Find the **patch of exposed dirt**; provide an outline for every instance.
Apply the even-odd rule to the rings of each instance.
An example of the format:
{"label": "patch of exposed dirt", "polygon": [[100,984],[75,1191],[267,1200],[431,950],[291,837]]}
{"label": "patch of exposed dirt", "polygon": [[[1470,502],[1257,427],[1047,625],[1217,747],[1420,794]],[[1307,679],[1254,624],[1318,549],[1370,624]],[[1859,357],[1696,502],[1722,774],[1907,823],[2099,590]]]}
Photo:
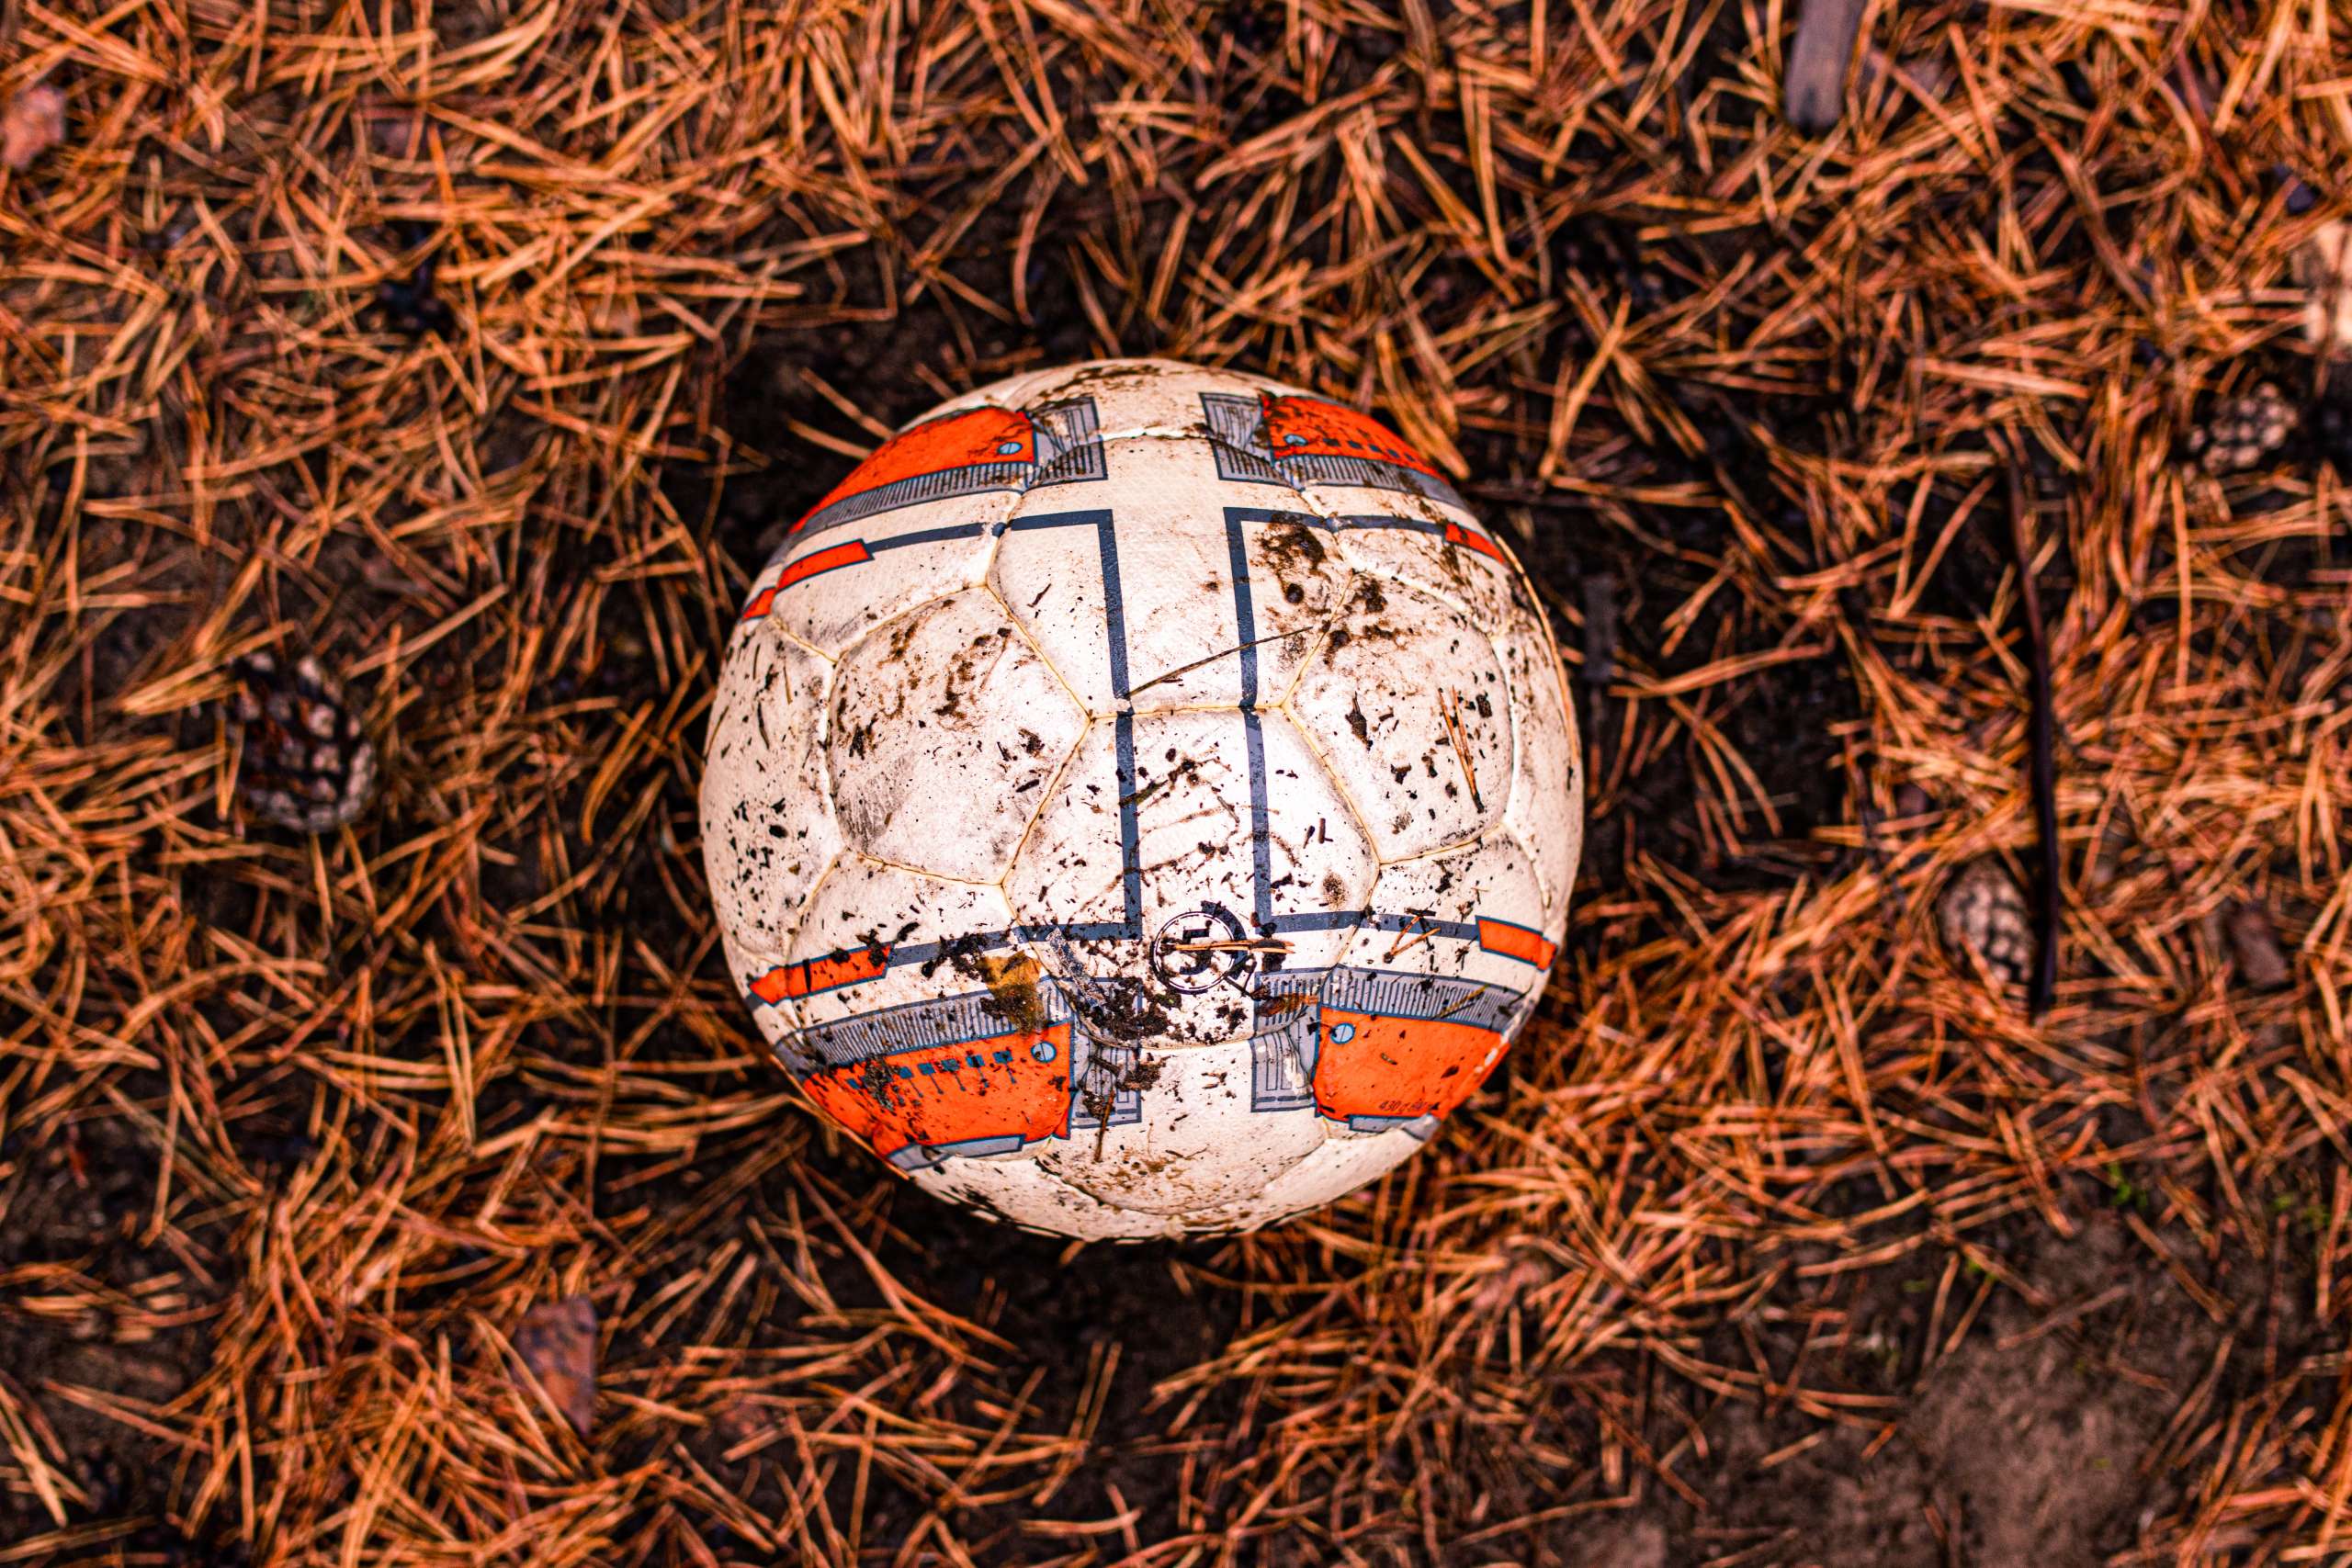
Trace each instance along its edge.
{"label": "patch of exposed dirt", "polygon": [[2068,1239],[2030,1220],[2006,1226],[2003,1269],[2018,1289],[1968,1267],[1956,1269],[1939,1312],[1939,1274],[1895,1265],[1862,1275],[1849,1291],[1775,1292],[1763,1314],[1805,1317],[1813,1335],[1750,1321],[1768,1362],[1783,1371],[1804,1354],[1810,1386],[1846,1384],[1854,1404],[1843,1422],[1738,1397],[1722,1401],[1702,1420],[1703,1455],[1687,1445],[1672,1469],[1702,1506],[1653,1483],[1639,1508],[1563,1523],[1549,1542],[1561,1564],[1687,1568],[1726,1559],[1777,1568],[2098,1568],[2132,1547],[2140,1525],[2177,1503],[2177,1483],[2164,1458],[2176,1416],[2220,1364],[2214,1395],[2263,1382],[2261,1344],[2275,1334],[2274,1354],[2313,1342],[2314,1326],[2286,1303],[2277,1321],[2217,1324],[2177,1282],[2213,1272],[2184,1245],[2170,1258],[2156,1257],[2118,1208],[2090,1205]]}
{"label": "patch of exposed dirt", "polygon": [[[118,1122],[93,1122],[37,1142],[20,1135],[0,1148],[0,1357],[8,1393],[46,1434],[36,1440],[73,1517],[156,1516],[169,1503],[170,1450],[136,1424],[107,1416],[99,1404],[133,1411],[169,1404],[203,1369],[208,1349],[201,1331],[180,1321],[206,1292],[207,1282],[191,1279],[168,1247],[142,1240],[143,1223],[159,1173],[153,1152]],[[10,1482],[0,1487],[0,1543],[28,1538],[54,1524],[16,1454],[0,1453]]]}

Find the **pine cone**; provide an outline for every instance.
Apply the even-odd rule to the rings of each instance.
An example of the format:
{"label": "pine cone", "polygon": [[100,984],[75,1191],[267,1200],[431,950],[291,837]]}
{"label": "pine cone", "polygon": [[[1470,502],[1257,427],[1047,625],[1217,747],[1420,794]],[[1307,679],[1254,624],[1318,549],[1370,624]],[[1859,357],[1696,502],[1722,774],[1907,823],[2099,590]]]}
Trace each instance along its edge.
{"label": "pine cone", "polygon": [[2031,974],[2035,957],[2030,919],[2023,892],[1998,858],[1987,857],[1971,863],[1953,878],[1938,902],[1939,931],[1958,964],[1972,970],[1978,960],[2000,985],[2024,985]]}
{"label": "pine cone", "polygon": [[2220,400],[2188,438],[2188,449],[2207,473],[2216,475],[2250,469],[2283,446],[2299,424],[2299,413],[2274,384],[2265,380],[2248,395]]}
{"label": "pine cone", "polygon": [[357,818],[370,803],[376,784],[376,756],[371,745],[315,660],[306,656],[289,670],[266,650],[240,659],[231,670],[237,683],[227,703],[230,718],[243,732],[238,784],[241,795],[254,814],[277,825],[313,833],[328,831]]}

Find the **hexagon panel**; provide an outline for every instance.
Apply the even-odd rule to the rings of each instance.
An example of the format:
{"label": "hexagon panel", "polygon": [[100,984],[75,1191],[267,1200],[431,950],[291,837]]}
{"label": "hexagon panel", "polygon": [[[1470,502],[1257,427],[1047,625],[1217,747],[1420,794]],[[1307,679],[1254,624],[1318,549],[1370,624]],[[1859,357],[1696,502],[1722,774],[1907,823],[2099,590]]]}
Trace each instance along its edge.
{"label": "hexagon panel", "polygon": [[1532,859],[1544,891],[1544,925],[1556,941],[1564,931],[1582,837],[1581,758],[1561,667],[1546,630],[1531,615],[1512,617],[1495,638],[1511,693],[1515,752],[1513,781],[1504,820]]}
{"label": "hexagon panel", "polygon": [[1001,489],[939,496],[859,516],[854,509],[832,521],[818,515],[794,532],[757,576],[744,611],[746,618],[771,616],[791,635],[831,655],[837,655],[878,624],[925,602],[974,585],[983,579],[997,541],[993,526],[1011,513],[1018,493]]}
{"label": "hexagon panel", "polygon": [[810,1025],[939,996],[949,987],[939,976],[940,964],[925,964],[950,943],[1006,931],[1011,913],[1000,888],[943,881],[844,852],[808,901],[807,916],[786,950],[774,989],[800,1002],[803,1017]]}
{"label": "hexagon panel", "polygon": [[1482,626],[1495,627],[1509,615],[1525,612],[1533,604],[1507,545],[1458,504],[1432,497],[1355,491],[1340,494],[1318,486],[1310,499],[1343,524],[1334,532],[1340,555],[1351,564],[1374,574],[1405,583],[1466,612]]}
{"label": "hexagon panel", "polygon": [[877,627],[844,653],[833,682],[827,754],[842,834],[851,847],[880,859],[962,881],[994,881],[1002,875],[1045,793],[1087,722],[1066,690],[984,587],[931,602]]}
{"label": "hexagon panel", "polygon": [[821,749],[826,688],[831,668],[825,660],[756,625],[740,631],[720,679],[708,734],[707,769],[699,806],[707,872],[721,926],[749,948],[780,951],[799,920],[801,901],[842,844],[826,787]]}
{"label": "hexagon panel", "polygon": [[1457,610],[1394,581],[1359,575],[1322,649],[1311,659],[1285,705],[1297,716],[1361,815],[1383,861],[1415,855],[1473,838],[1500,818],[1510,789],[1512,753],[1510,705],[1499,660],[1487,635]]}

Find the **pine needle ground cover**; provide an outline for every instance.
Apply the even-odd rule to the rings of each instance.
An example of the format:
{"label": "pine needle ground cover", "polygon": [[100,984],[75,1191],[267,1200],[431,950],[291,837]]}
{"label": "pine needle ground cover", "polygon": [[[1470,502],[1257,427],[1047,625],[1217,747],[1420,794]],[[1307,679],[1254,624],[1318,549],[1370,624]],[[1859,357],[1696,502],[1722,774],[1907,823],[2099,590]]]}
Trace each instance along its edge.
{"label": "pine needle ground cover", "polygon": [[[1804,137],[1781,114],[1791,13],[1722,0],[1190,4],[18,4],[0,18],[0,1563],[822,1563],[2290,1564],[2352,1558],[2347,814],[2351,420],[2330,386],[2311,256],[2341,255],[2352,159],[2352,45],[2324,5],[1918,5],[1868,17],[1836,128]],[[1356,1200],[1254,1238],[1083,1251],[989,1227],[915,1194],[818,1121],[763,1052],[715,951],[693,809],[708,691],[739,593],[769,544],[899,420],[984,378],[1075,358],[1139,352],[1244,365],[1372,407],[1439,460],[1536,574],[1570,667],[1589,761],[1589,838],[1569,945],[1532,1031],[1429,1153]],[[2054,830],[2055,984],[2030,1015],[2043,897],[2036,762]]]}

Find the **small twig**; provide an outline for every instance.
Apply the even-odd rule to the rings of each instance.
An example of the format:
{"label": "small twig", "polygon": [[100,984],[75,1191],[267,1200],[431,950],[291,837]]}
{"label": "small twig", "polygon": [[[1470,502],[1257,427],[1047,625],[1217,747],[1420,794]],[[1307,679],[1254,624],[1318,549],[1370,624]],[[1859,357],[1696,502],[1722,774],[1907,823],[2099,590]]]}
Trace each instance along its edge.
{"label": "small twig", "polygon": [[2030,503],[2019,454],[2009,450],[2007,467],[2010,494],[2009,551],[2018,581],[2030,677],[2030,787],[2039,846],[2039,885],[2036,890],[2036,954],[2029,992],[2029,1014],[2038,1020],[2054,998],[2060,912],[2060,858],[2054,777],[2054,716],[2046,630],[2033,572]]}
{"label": "small twig", "polygon": [[1131,698],[1153,687],[1224,659],[1234,657],[1245,650],[1269,643],[1326,634],[1336,622],[1327,621],[1317,626],[1295,628],[1287,631],[1268,634],[1194,660],[1163,672],[1130,688],[1127,694]]}
{"label": "small twig", "polygon": [[1385,963],[1429,940],[1435,934],[1434,927],[1425,923],[1417,923],[1399,931],[1397,940],[1383,956],[1382,962]]}
{"label": "small twig", "polygon": [[1483,809],[1483,804],[1469,748],[1453,711],[1457,695],[1449,690],[1440,694],[1439,704],[1440,715],[1471,794],[1474,807]]}
{"label": "small twig", "polygon": [[1277,938],[1261,938],[1166,942],[1162,944],[1163,951],[1173,953],[1255,952],[1288,954],[1293,944]]}
{"label": "small twig", "polygon": [[1609,685],[1615,679],[1619,630],[1618,581],[1613,573],[1603,570],[1587,576],[1582,582],[1581,680],[1586,688],[1585,740],[1588,779],[1607,777],[1605,756],[1610,739],[1605,726]]}

